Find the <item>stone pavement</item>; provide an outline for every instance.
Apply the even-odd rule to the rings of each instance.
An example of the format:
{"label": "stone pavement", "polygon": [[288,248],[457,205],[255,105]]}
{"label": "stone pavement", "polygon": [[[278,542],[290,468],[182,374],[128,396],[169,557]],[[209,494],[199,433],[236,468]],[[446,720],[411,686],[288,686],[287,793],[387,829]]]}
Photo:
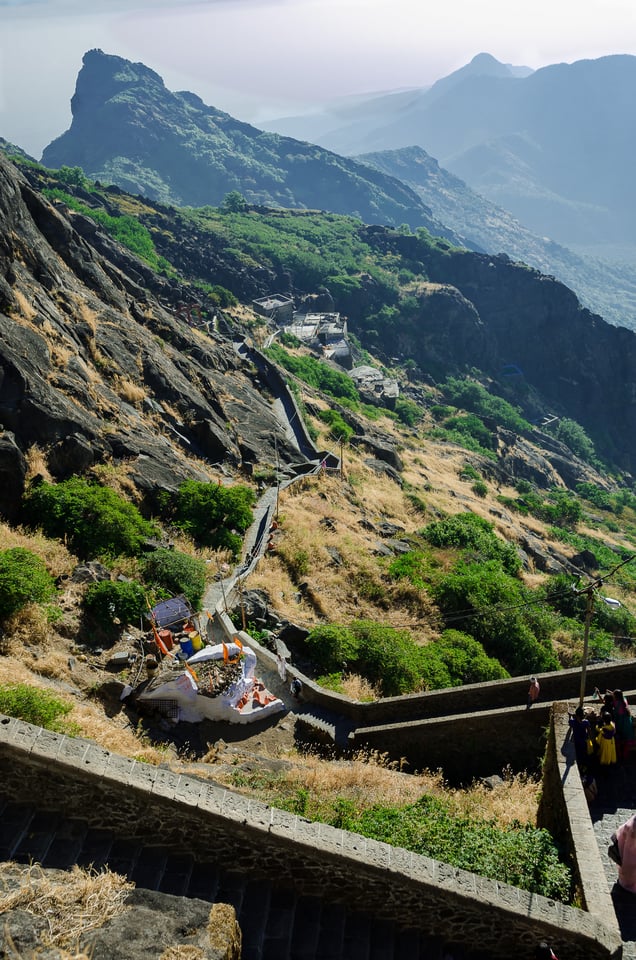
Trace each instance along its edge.
{"label": "stone pavement", "polygon": [[617,884],[617,867],[608,857],[607,852],[612,833],[636,811],[636,754],[632,753],[629,760],[613,769],[600,772],[597,778],[598,788],[598,797],[590,809],[596,837],[598,841],[601,858],[609,886],[624,944],[623,955],[624,960],[636,960],[636,895],[625,892]]}

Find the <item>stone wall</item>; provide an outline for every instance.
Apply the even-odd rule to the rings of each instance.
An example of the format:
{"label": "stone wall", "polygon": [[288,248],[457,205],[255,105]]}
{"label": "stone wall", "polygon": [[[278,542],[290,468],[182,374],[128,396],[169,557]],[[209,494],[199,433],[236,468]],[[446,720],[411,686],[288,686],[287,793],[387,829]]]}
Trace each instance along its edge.
{"label": "stone wall", "polygon": [[601,917],[454,868],[430,859],[303,819],[234,794],[202,780],[120,757],[85,741],[64,737],[4,716],[0,720],[0,772],[4,794],[13,801],[30,802],[37,796],[38,806],[87,820],[91,826],[111,828],[132,839],[161,838],[161,845],[233,864],[254,879],[266,877],[301,894],[318,895],[332,903],[347,903],[422,932],[479,948],[493,958],[530,960],[537,939],[549,940],[558,954],[572,960],[600,960],[621,955],[618,932]]}
{"label": "stone wall", "polygon": [[[454,783],[465,783],[475,778],[501,773],[503,769],[539,771],[544,754],[552,701],[568,701],[572,708],[579,703],[580,669],[565,670],[540,676],[541,700],[528,711],[525,707],[528,679],[524,677],[380,700],[373,703],[360,703],[321,687],[292,667],[288,667],[287,685],[294,676],[302,680],[302,698],[305,704],[321,708],[349,721],[352,728],[346,745],[352,750],[372,750],[405,764],[406,769],[442,769],[447,780]],[[635,660],[594,665],[588,668],[588,690],[621,687],[630,697],[636,689],[636,664]],[[278,677],[276,657],[247,634],[239,630],[241,639],[255,650],[262,675],[274,694],[285,697],[283,686]],[[237,633],[228,615],[217,613],[215,619],[216,637],[230,638]]]}
{"label": "stone wall", "polygon": [[567,707],[566,703],[554,703],[552,713],[552,721],[548,730],[547,746],[543,769],[541,802],[538,814],[538,825],[546,828],[563,848],[569,850],[578,888],[578,899],[588,911],[610,922],[615,918],[614,907],[607,885],[596,838],[576,761],[575,753],[570,731]]}

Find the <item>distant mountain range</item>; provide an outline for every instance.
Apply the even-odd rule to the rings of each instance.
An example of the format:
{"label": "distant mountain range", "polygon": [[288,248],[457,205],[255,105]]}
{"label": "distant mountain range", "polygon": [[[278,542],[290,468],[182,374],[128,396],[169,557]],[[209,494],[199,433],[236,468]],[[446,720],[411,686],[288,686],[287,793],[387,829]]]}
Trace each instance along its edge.
{"label": "distant mountain range", "polygon": [[194,93],[168,91],[159,75],[143,65],[93,49],[84,56],[72,102],[72,126],[44,150],[42,162],[49,167],[79,166],[91,177],[167,203],[192,206],[219,205],[227,194],[237,189],[250,203],[289,208],[309,208],[354,215],[366,222],[399,225],[406,222],[413,228],[424,226],[435,234],[458,240],[430,212],[415,193],[399,181],[354,160],[341,157],[316,145],[261,131],[203,103]]}
{"label": "distant mountain range", "polygon": [[579,251],[615,259],[631,257],[636,249],[636,185],[633,174],[636,137],[632,95],[636,87],[636,57],[627,54],[553,65],[524,75],[483,53],[466,66],[424,90],[386,94],[346,108],[344,113],[326,110],[319,124],[315,116],[272,121],[265,126],[284,132],[293,129],[295,137],[312,137],[325,146],[347,155],[419,145],[472,188],[511,213],[535,233]]}
{"label": "distant mountain range", "polygon": [[[539,174],[550,181],[561,176],[558,157],[567,150],[559,133],[547,134],[556,123],[538,114],[551,113],[547,105],[554,96],[557,112],[564,109],[564,89],[574,101],[581,98],[591,82],[605,78],[605,97],[609,100],[610,78],[636,68],[636,58],[617,57],[571,65],[537,71],[502,64],[486,53],[426,90],[406,90],[375,97],[345,97],[324,113],[280,122],[282,128],[311,139],[341,143],[348,151],[356,144],[414,137],[412,124],[426,122],[425,131],[448,152],[454,142],[462,147],[450,158],[452,167],[469,166],[467,158],[488,150],[496,158],[507,157],[507,174],[491,168],[498,189],[475,191],[461,178],[443,168],[424,148],[411,145],[346,158],[314,144],[255,128],[205,104],[194,94],[168,92],[160,76],[145,66],[92,49],[84,57],[72,103],[72,126],[45,149],[42,160],[48,167],[81,166],[89,176],[162,202],[190,206],[219,205],[227,194],[236,189],[253,205],[322,210],[353,215],[370,224],[421,226],[468,249],[509,256],[563,281],[577,292],[585,306],[615,324],[636,328],[636,267],[578,253],[531,227],[547,210],[552,221],[564,207],[571,223],[584,218],[588,241],[597,223],[616,223],[616,228],[594,234],[595,250],[609,251],[609,243],[627,243],[626,217],[610,215],[610,205],[587,199],[610,189],[608,184],[595,182],[586,152],[579,148],[576,180],[581,200],[567,200],[540,183]],[[513,134],[490,140],[488,148],[476,146],[479,130],[503,129],[507,123],[530,129],[532,119],[540,148],[534,168],[511,149]],[[580,118],[574,145],[584,138],[584,121]],[[492,93],[485,112],[482,88]],[[625,194],[625,209],[629,209],[634,187]],[[469,112],[482,116],[482,129]],[[616,168],[621,171],[626,163],[617,157]],[[508,203],[491,199],[499,192]],[[573,77],[582,83],[578,95]],[[572,186],[565,175],[562,189]],[[534,142],[527,132],[524,143]]]}

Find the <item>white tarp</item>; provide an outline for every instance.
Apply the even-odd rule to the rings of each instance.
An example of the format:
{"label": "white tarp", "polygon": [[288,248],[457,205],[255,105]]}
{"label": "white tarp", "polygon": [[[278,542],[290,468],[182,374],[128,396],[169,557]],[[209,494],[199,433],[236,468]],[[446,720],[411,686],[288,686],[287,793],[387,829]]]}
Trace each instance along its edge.
{"label": "white tarp", "polygon": [[[246,646],[240,647],[236,642],[205,647],[191,656],[187,662],[195,676],[186,670],[173,680],[169,680],[149,690],[143,691],[138,698],[140,702],[169,701],[176,703],[178,710],[178,719],[187,722],[199,722],[204,719],[227,721],[231,723],[247,723],[269,714],[279,712],[285,709],[284,703],[272,695],[254,675],[257,658],[253,650]],[[241,656],[241,676],[227,689],[215,697],[200,693],[195,677],[197,665],[210,660],[223,660],[226,655],[231,661]]]}

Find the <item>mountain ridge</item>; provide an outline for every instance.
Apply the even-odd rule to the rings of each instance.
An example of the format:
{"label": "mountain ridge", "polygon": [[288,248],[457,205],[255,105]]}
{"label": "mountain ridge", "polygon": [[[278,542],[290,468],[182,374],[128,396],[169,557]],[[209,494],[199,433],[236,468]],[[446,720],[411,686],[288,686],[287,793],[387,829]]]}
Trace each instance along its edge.
{"label": "mountain ridge", "polygon": [[435,220],[416,194],[400,182],[320,147],[267,133],[203,103],[195,93],[169,93],[158,74],[144,66],[93,49],[84,56],[72,102],[72,127],[45,148],[41,161],[49,167],[80,166],[89,176],[160,201],[193,206],[218,205],[229,192],[240,191],[249,202],[291,208],[327,209],[356,216],[368,222],[407,223],[450,237],[449,231]]}

